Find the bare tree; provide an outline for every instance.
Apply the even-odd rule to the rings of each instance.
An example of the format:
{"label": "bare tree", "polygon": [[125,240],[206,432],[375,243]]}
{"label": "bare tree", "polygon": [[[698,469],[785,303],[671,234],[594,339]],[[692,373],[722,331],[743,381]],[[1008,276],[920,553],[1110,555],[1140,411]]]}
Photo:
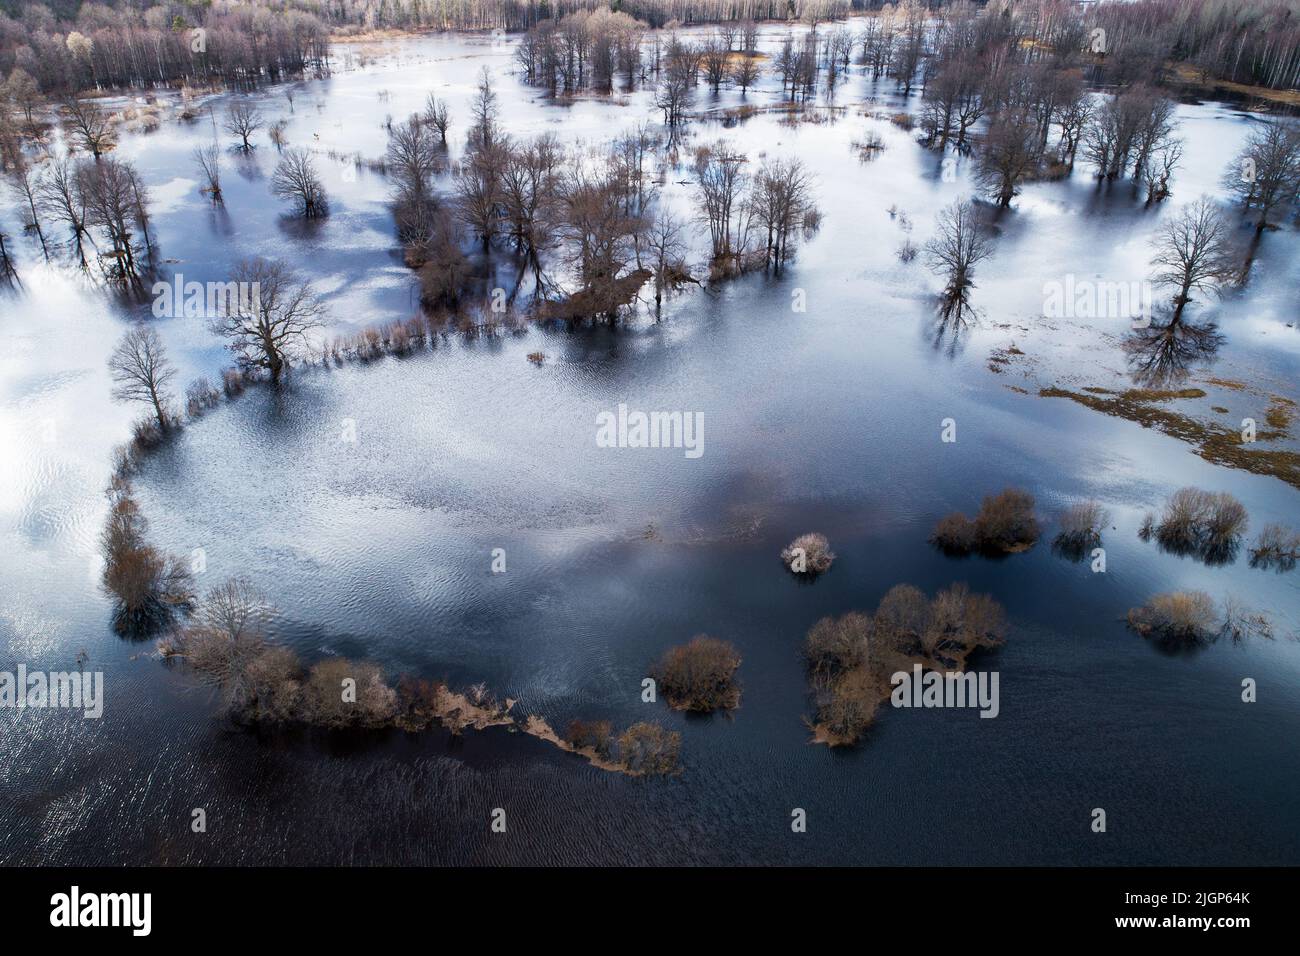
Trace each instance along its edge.
{"label": "bare tree", "polygon": [[98,162],[83,164],[78,171],[78,190],[84,202],[88,224],[103,230],[112,251],[100,255],[109,277],[115,281],[136,286],[140,286],[140,265],[135,240],[147,224],[147,217],[142,207],[143,195],[138,177],[130,163],[105,157]]}
{"label": "bare tree", "polygon": [[652,274],[656,317],[660,311],[664,292],[675,288],[683,282],[694,281],[685,260],[688,247],[685,227],[668,209],[660,209],[646,234],[646,243],[649,253],[649,267]]}
{"label": "bare tree", "polygon": [[763,163],[755,179],[750,201],[755,228],[765,233],[764,266],[779,275],[792,254],[791,237],[795,235],[808,214],[813,209],[812,176],[799,159],[779,159]]}
{"label": "bare tree", "polygon": [[82,149],[89,152],[97,160],[114,146],[114,137],[111,125],[105,113],[94,103],[71,97],[63,103],[62,112],[64,123],[73,142]]}
{"label": "bare tree", "polygon": [[438,100],[431,92],[427,97],[425,108],[422,119],[438,133],[443,147],[447,147],[447,133],[451,122],[449,110],[445,101]]}
{"label": "bare tree", "polygon": [[1000,207],[1009,208],[1012,200],[1018,194],[1022,183],[1038,169],[1038,134],[1032,119],[1026,114],[1018,111],[1000,116],[990,125],[978,162],[976,177],[981,187],[992,196]]}
{"label": "bare tree", "polygon": [[701,58],[700,62],[706,78],[714,93],[718,93],[720,87],[728,72],[728,49],[724,46],[720,37],[716,35],[705,40],[701,48]]}
{"label": "bare tree", "polygon": [[742,95],[747,93],[748,88],[754,85],[757,81],[760,73],[757,59],[746,52],[741,52],[733,61],[730,74],[732,82],[741,89]]}
{"label": "bare tree", "polygon": [[1262,235],[1272,214],[1279,208],[1296,201],[1300,186],[1300,131],[1277,120],[1265,121],[1252,131],[1247,143],[1225,176],[1225,184],[1248,215],[1253,212],[1257,215],[1256,236]]}
{"label": "bare tree", "polygon": [[223,127],[230,134],[240,139],[240,149],[248,153],[253,147],[249,140],[264,123],[262,115],[256,106],[245,100],[240,99],[228,104]]}
{"label": "bare tree", "polygon": [[294,203],[301,215],[307,219],[323,217],[328,214],[327,196],[310,153],[302,149],[290,149],[284,153],[276,167],[271,180],[271,192],[277,198]]}
{"label": "bare tree", "polygon": [[75,162],[69,156],[51,162],[40,189],[41,204],[50,218],[66,224],[71,230],[78,260],[82,266],[86,267],[85,240],[93,241],[87,225],[88,215],[81,175]]}
{"label": "bare tree", "polygon": [[29,216],[26,228],[37,236],[45,258],[49,260],[49,251],[41,224],[37,198],[43,182],[20,151],[9,173],[9,177],[24,200]]}
{"label": "bare tree", "polygon": [[744,231],[737,221],[743,214],[743,198],[749,178],[744,170],[749,158],[723,141],[719,141],[712,146],[701,148],[697,158],[698,187],[701,206],[701,216],[709,229],[713,259],[719,262],[736,257],[744,250]]}
{"label": "bare tree", "polygon": [[210,145],[196,147],[193,151],[192,156],[206,185],[201,190],[207,193],[214,204],[223,202],[220,174],[220,149],[215,143]]}
{"label": "bare tree", "polygon": [[167,390],[175,375],[175,370],[167,358],[161,340],[151,326],[136,326],[126,332],[110,356],[108,364],[115,387],[112,394],[115,400],[148,403],[152,408],[160,431],[167,432],[173,420],[168,408],[170,400]]}
{"label": "bare tree", "polygon": [[983,213],[972,201],[955,201],[940,212],[935,235],[924,246],[930,269],[946,278],[946,285],[942,295],[942,314],[945,321],[951,317],[961,323],[965,311],[969,306],[969,294],[974,285],[974,268],[993,253],[993,240]]}
{"label": "bare tree", "polygon": [[1197,290],[1210,294],[1216,293],[1236,274],[1229,227],[1219,207],[1206,196],[1183,207],[1178,214],[1163,224],[1158,236],[1157,252],[1152,261],[1157,270],[1152,280],[1161,285],[1175,289],[1172,302],[1174,309],[1169,325],[1181,323],[1185,306],[1192,301],[1191,293]]}
{"label": "bare tree", "polygon": [[310,348],[310,333],[319,326],[323,308],[308,282],[299,279],[291,269],[282,262],[256,258],[239,263],[231,277],[243,289],[251,289],[250,296],[227,297],[226,313],[213,321],[213,331],[227,339],[227,347],[235,356],[240,367],[245,370],[265,369],[276,383],[293,362]]}

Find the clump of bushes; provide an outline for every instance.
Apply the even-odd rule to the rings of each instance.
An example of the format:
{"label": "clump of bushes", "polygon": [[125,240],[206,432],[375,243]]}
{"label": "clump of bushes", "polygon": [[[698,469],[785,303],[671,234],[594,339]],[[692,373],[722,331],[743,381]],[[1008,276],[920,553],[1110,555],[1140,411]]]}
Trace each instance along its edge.
{"label": "clump of bushes", "polygon": [[575,750],[590,750],[605,760],[611,756],[615,742],[611,721],[597,720],[588,721],[574,718],[570,723],[564,738]]}
{"label": "clump of bushes", "polygon": [[110,491],[110,510],[101,538],[105,563],[102,576],[103,585],[115,598],[113,626],[118,633],[131,637],[146,637],[166,627],[192,607],[194,599],[192,579],[188,568],[178,558],[161,552],[146,542],[147,522],[131,494],[130,484],[122,477],[117,477]]}
{"label": "clump of bushes", "polygon": [[1148,538],[1152,533],[1163,549],[1180,554],[1194,555],[1209,563],[1224,563],[1234,558],[1249,520],[1246,509],[1235,497],[1225,492],[1214,493],[1186,486],[1175,492],[1169,499],[1153,532],[1145,528]]}
{"label": "clump of bushes", "polygon": [[1007,488],[995,495],[986,496],[974,521],[956,512],[942,518],[935,526],[930,540],[944,551],[954,554],[965,554],[975,551],[991,554],[1015,553],[1032,547],[1041,533],[1034,512],[1034,498],[1029,492],[1014,488]]}
{"label": "clump of bushes", "polygon": [[198,418],[219,403],[222,394],[204,377],[199,377],[189,384],[186,390],[186,411],[192,419]]}
{"label": "clump of bushes", "polygon": [[1270,523],[1262,529],[1250,551],[1250,562],[1252,567],[1266,568],[1275,567],[1280,571],[1288,571],[1293,569],[1300,558],[1300,532],[1276,523]]}
{"label": "clump of bushes", "polygon": [[699,635],[686,644],[670,648],[650,671],[669,704],[676,709],[704,713],[720,709],[729,710],[739,706],[740,688],[734,676],[742,660],[735,647],[728,642],[705,635]]}
{"label": "clump of bushes", "polygon": [[793,573],[810,577],[814,577],[830,569],[836,555],[831,551],[828,539],[820,533],[807,533],[795,538],[781,553],[782,563]]}
{"label": "clump of bushes", "polygon": [[1267,615],[1250,609],[1232,595],[1225,598],[1221,612],[1207,593],[1200,591],[1175,591],[1154,596],[1145,605],[1129,610],[1127,624],[1138,633],[1173,648],[1187,648],[1201,646],[1225,637],[1237,642],[1253,637],[1273,638],[1273,624]]}
{"label": "clump of bushes", "polygon": [[1055,547],[1064,554],[1077,559],[1090,549],[1101,544],[1103,529],[1110,519],[1107,512],[1098,502],[1090,500],[1073,504],[1063,512],[1060,518],[1060,529],[1054,540]]}
{"label": "clump of bushes", "polygon": [[668,730],[657,724],[649,722],[638,722],[625,730],[618,738],[618,751],[622,765],[629,773],[644,775],[666,775],[674,773],[678,768],[681,738],[680,733]]}
{"label": "clump of bushes", "polygon": [[987,595],[972,594],[965,584],[954,584],[930,598],[913,585],[899,584],[881,599],[874,616],[857,611],[819,620],[806,635],[804,652],[814,704],[814,715],[810,722],[817,739],[834,746],[856,743],[874,721],[878,705],[890,695],[889,675],[917,664],[932,670],[962,670],[974,649],[999,646],[1004,639],[1005,621],[1001,606]]}

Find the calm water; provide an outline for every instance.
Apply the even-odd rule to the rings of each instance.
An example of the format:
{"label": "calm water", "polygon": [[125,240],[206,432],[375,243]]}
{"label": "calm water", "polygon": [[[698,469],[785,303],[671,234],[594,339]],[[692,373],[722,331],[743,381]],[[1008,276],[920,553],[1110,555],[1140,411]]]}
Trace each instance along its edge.
{"label": "calm water", "polygon": [[[1121,381],[1123,320],[1044,320],[1042,283],[1065,277],[1142,280],[1162,210],[1144,211],[1124,187],[1100,194],[1087,174],[1027,188],[977,279],[978,326],[937,340],[930,311],[935,277],[893,256],[902,239],[926,240],[938,209],[972,190],[966,166],[948,183],[937,158],[872,113],[908,105],[855,74],[836,91],[837,122],[790,126],[765,113],[729,129],[705,116],[692,125],[693,145],[726,136],[753,156],[798,153],[816,173],[824,223],[782,281],[755,278],[671,299],[659,324],[643,316],[615,330],[535,329],[507,339],[445,342],[421,355],[298,375],[279,393],[259,388],[212,413],[148,463],[136,485],[158,545],[207,553],[203,587],[236,573],[254,578],[282,610],[278,634],[310,660],[336,653],[455,683],[481,681],[559,726],[574,716],[661,720],[683,733],[684,774],[663,782],[608,775],[521,734],[254,735],[229,729],[184,677],[111,633],[97,550],[110,448],[126,436],[134,410],[110,403],[105,357],[137,309],[22,251],[23,292],[0,298],[0,643],[6,668],[70,669],[81,650],[107,678],[105,717],[0,712],[0,859],[10,863],[463,863],[1236,864],[1300,862],[1300,646],[1284,639],[1169,656],[1124,628],[1123,613],[1161,589],[1198,588],[1270,611],[1283,634],[1300,629],[1300,577],[1162,555],[1135,535],[1143,513],[1186,483],[1234,493],[1250,508],[1252,526],[1297,519],[1296,490],[1278,481],[1209,465],[1172,438],[1065,403],[1017,393],[1007,385],[1113,386]],[[416,290],[395,246],[383,177],[321,158],[334,215],[311,228],[286,220],[267,192],[275,148],[226,159],[224,210],[200,197],[189,151],[211,133],[206,120],[124,135],[118,152],[138,164],[150,185],[163,272],[221,281],[245,254],[286,257],[316,279],[339,331],[413,314]],[[873,607],[888,587],[905,580],[931,591],[957,580],[998,597],[1012,621],[1006,646],[973,662],[1001,674],[1001,716],[986,721],[972,711],[884,711],[868,738],[852,752],[809,746],[800,641],[819,616]],[[494,70],[506,129],[592,145],[655,114],[646,93],[553,106],[510,76],[510,43],[432,37],[358,49],[327,79],[260,94],[266,113],[287,118],[290,144],[382,156],[385,113],[401,119],[432,90],[450,101],[458,149],[478,68]],[[1105,575],[1054,556],[1046,545],[1002,561],[945,559],[924,542],[934,520],[1010,483],[1033,491],[1048,530],[1064,504],[1091,495],[1111,509]],[[1300,245],[1291,229],[1267,236],[1250,288],[1213,307],[1228,341],[1211,372],[1295,397],[1300,335],[1295,328]],[[638,698],[644,669],[666,647],[707,631],[742,650],[743,705],[731,718],[689,719]],[[1173,204],[1213,191],[1253,120],[1226,104],[1180,105],[1185,151]],[[618,405],[703,412],[705,453],[596,448],[595,415]],[[228,364],[219,344],[199,319],[156,320],[185,381]],[[782,544],[807,529],[826,532],[839,559],[812,587],[795,585],[775,559]],[[1210,389],[1231,420],[1265,411],[1259,395]],[[689,150],[664,176],[665,202],[689,202]],[[1015,343],[1027,356],[1002,375],[988,370],[989,352]],[[862,164],[851,145],[871,128],[886,140],[884,153]],[[694,108],[704,115],[742,102],[700,90]],[[509,834],[489,834],[490,808],[507,808]],[[1240,703],[1241,678],[1258,680],[1259,703]],[[1089,832],[1091,808],[1107,809],[1109,833]],[[207,809],[209,833],[189,832],[193,807]],[[793,807],[808,810],[808,833],[790,833]],[[490,574],[491,549],[505,548],[508,572]],[[957,444],[938,440],[945,417],[958,421]],[[747,98],[760,106],[780,99],[766,86]]]}

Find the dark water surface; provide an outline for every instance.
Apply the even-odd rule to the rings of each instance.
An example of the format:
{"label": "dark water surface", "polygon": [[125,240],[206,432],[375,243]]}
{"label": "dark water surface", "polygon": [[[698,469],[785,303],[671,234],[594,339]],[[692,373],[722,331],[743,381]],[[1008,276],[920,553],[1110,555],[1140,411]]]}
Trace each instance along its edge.
{"label": "dark water surface", "polygon": [[[530,738],[510,733],[256,736],[228,728],[182,675],[112,634],[96,556],[110,448],[126,436],[133,410],[110,404],[104,358],[135,311],[24,252],[24,292],[0,300],[6,348],[0,358],[0,643],[5,661],[64,670],[83,649],[108,682],[104,719],[54,712],[0,712],[0,859],[10,863],[363,863],[1295,864],[1300,861],[1300,645],[1281,639],[1169,656],[1124,628],[1124,612],[1159,591],[1195,587],[1269,611],[1283,636],[1300,628],[1300,577],[1251,569],[1244,558],[1218,569],[1160,552],[1136,537],[1142,515],[1183,484],[1233,492],[1249,507],[1253,532],[1269,521],[1299,522],[1295,488],[1208,464],[1175,439],[1066,403],[1018,393],[987,367],[990,350],[1017,344],[1039,380],[1077,387],[1118,381],[1123,320],[1044,320],[1042,283],[1064,277],[1144,279],[1152,232],[1169,209],[1146,211],[1122,188],[1099,194],[1088,175],[1027,187],[978,280],[979,326],[936,342],[930,300],[939,283],[921,265],[897,261],[904,212],[917,245],[929,237],[937,209],[971,190],[968,168],[946,183],[937,158],[869,111],[898,108],[898,95],[855,74],[835,95],[848,110],[836,123],[786,125],[767,113],[732,128],[699,120],[694,143],[726,135],[753,157],[797,152],[815,170],[824,223],[782,281],[756,277],[672,300],[659,324],[643,316],[617,329],[539,329],[499,339],[447,340],[422,355],[297,374],[279,394],[260,387],[213,412],[145,465],[136,489],[160,547],[207,553],[204,588],[236,573],[255,580],[283,612],[276,633],[309,660],[336,653],[459,684],[481,681],[559,727],[573,716],[660,720],[683,733],[684,774],[648,782],[602,772]],[[339,331],[412,314],[415,289],[395,247],[382,176],[325,164],[334,215],[316,227],[286,221],[266,190],[275,148],[226,160],[226,209],[213,211],[198,193],[189,153],[201,133],[172,121],[153,134],[125,134],[119,152],[140,165],[154,193],[157,246],[186,279],[223,280],[242,254],[284,256],[317,279]],[[820,616],[870,608],[896,582],[934,591],[956,580],[997,597],[1012,622],[1006,646],[972,662],[1000,674],[1001,712],[886,709],[860,748],[834,751],[808,744],[802,636]],[[290,144],[381,156],[384,114],[403,117],[432,89],[450,100],[459,144],[478,67],[495,70],[507,130],[593,144],[654,115],[646,95],[549,105],[509,75],[510,44],[435,37],[389,44],[378,59],[297,87],[292,115],[280,88],[260,95],[269,114],[287,117]],[[948,559],[925,544],[933,521],[1011,483],[1034,492],[1049,535],[1060,508],[1087,496],[1112,512],[1104,575],[1038,548],[1000,561]],[[1212,372],[1293,396],[1300,351],[1295,308],[1300,244],[1290,228],[1267,237],[1250,287],[1213,308],[1228,341]],[[706,631],[742,651],[743,706],[729,718],[692,719],[640,700],[640,678],[661,650]],[[1249,116],[1214,103],[1179,106],[1186,153],[1174,203],[1210,192],[1249,130]],[[704,452],[597,448],[595,416],[620,404],[704,413]],[[199,319],[156,320],[185,380],[227,364],[217,341]],[[775,557],[787,540],[809,529],[827,533],[839,558],[813,586],[796,585]],[[861,164],[850,145],[871,127],[887,140],[880,158]],[[664,174],[666,202],[689,201],[685,164]],[[1265,409],[1248,395],[1224,394],[1233,419]],[[507,808],[508,834],[489,833],[491,808]],[[700,90],[697,111],[737,105]],[[1240,702],[1243,677],[1259,682],[1259,703]],[[206,808],[208,833],[190,833],[192,808]],[[1107,809],[1108,833],[1089,831],[1094,807]],[[808,833],[790,832],[794,807],[808,811]],[[505,548],[508,572],[490,574],[492,549]],[[958,442],[939,441],[946,417],[957,419]]]}

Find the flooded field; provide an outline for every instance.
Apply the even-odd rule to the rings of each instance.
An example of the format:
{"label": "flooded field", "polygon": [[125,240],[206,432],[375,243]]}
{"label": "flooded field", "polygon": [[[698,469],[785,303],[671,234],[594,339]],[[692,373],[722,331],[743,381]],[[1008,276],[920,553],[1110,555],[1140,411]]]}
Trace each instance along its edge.
{"label": "flooded field", "polygon": [[[682,734],[682,774],[642,780],[603,771],[521,733],[250,731],[233,727],[180,667],[113,633],[99,546],[113,448],[129,437],[134,410],[111,401],[107,354],[133,320],[154,325],[186,382],[199,374],[217,380],[230,358],[202,318],[152,318],[150,301],[126,302],[24,240],[18,251],[22,287],[0,295],[0,658],[58,670],[83,659],[106,676],[105,714],[0,712],[0,859],[7,863],[371,863],[1294,864],[1300,861],[1300,643],[1300,573],[1252,568],[1244,552],[1215,567],[1141,539],[1142,518],[1184,485],[1231,493],[1247,507],[1253,533],[1270,522],[1297,524],[1297,489],[1278,477],[1207,462],[1189,441],[1039,390],[1130,389],[1125,318],[1045,316],[1044,287],[1069,280],[1144,282],[1160,223],[1220,183],[1258,117],[1224,102],[1179,102],[1175,115],[1184,150],[1171,201],[1148,208],[1125,182],[1100,188],[1083,162],[1065,180],[1030,183],[998,222],[993,256],[978,269],[969,328],[936,322],[937,277],[896,250],[931,237],[939,210],[974,191],[970,160],[927,150],[888,117],[920,110],[920,98],[854,72],[792,116],[770,75],[746,94],[697,88],[675,165],[662,150],[654,167],[665,205],[691,213],[694,147],[724,139],[753,160],[797,154],[811,171],[821,219],[784,273],[690,287],[613,325],[533,323],[507,335],[448,336],[413,355],[297,369],[279,389],[259,385],[207,414],[142,463],[134,487],[156,545],[183,556],[203,552],[202,588],[235,574],[254,580],[280,611],[274,635],[309,662],[337,654],[462,687],[479,681],[559,728],[574,717],[661,722]],[[191,151],[213,137],[208,116],[122,133],[116,155],[135,162],[148,185],[161,280],[225,281],[240,258],[283,258],[314,281],[327,306],[325,335],[343,335],[419,313],[419,287],[396,239],[386,176],[356,161],[384,156],[386,122],[420,110],[429,91],[449,103],[453,163],[460,154],[480,68],[493,76],[503,128],[518,139],[552,132],[573,149],[594,147],[637,124],[662,122],[650,89],[554,102],[516,76],[513,38],[433,36],[338,46],[331,76],[264,88],[252,96],[293,145],[314,150],[331,199],[330,217],[304,225],[268,192],[278,151],[263,135],[250,155],[226,154],[222,207],[201,196]],[[972,669],[1000,674],[1000,714],[886,708],[857,748],[811,746],[802,639],[820,617],[873,608],[892,586],[908,582],[929,593],[961,581],[1006,607],[1006,645],[972,658]],[[1266,236],[1245,287],[1195,308],[1218,322],[1223,344],[1160,407],[1230,428],[1298,394],[1300,242],[1291,224]],[[692,717],[642,699],[642,677],[664,649],[703,632],[732,642],[741,654],[742,705],[728,716]],[[1172,654],[1126,627],[1127,610],[1176,588],[1235,598],[1273,618],[1275,636]],[[1032,492],[1046,535],[1032,550],[998,559],[949,557],[927,542],[935,521],[1009,485]],[[703,451],[598,447],[596,417],[620,406],[701,414]],[[1052,551],[1058,512],[1086,498],[1107,506],[1104,574]],[[776,557],[792,537],[822,531],[838,557],[813,584],[797,582]],[[760,48],[773,54],[786,30],[763,27]],[[507,808],[509,832],[489,831],[491,809]],[[208,833],[190,832],[193,808],[206,808]],[[691,258],[705,259],[707,234],[695,227]],[[1091,832],[1093,808],[1107,810],[1107,833]],[[873,132],[882,143],[866,160],[857,146]],[[791,832],[793,809],[807,811],[807,833]],[[1242,703],[1244,678],[1257,682],[1258,702]],[[514,274],[504,255],[483,267]]]}

